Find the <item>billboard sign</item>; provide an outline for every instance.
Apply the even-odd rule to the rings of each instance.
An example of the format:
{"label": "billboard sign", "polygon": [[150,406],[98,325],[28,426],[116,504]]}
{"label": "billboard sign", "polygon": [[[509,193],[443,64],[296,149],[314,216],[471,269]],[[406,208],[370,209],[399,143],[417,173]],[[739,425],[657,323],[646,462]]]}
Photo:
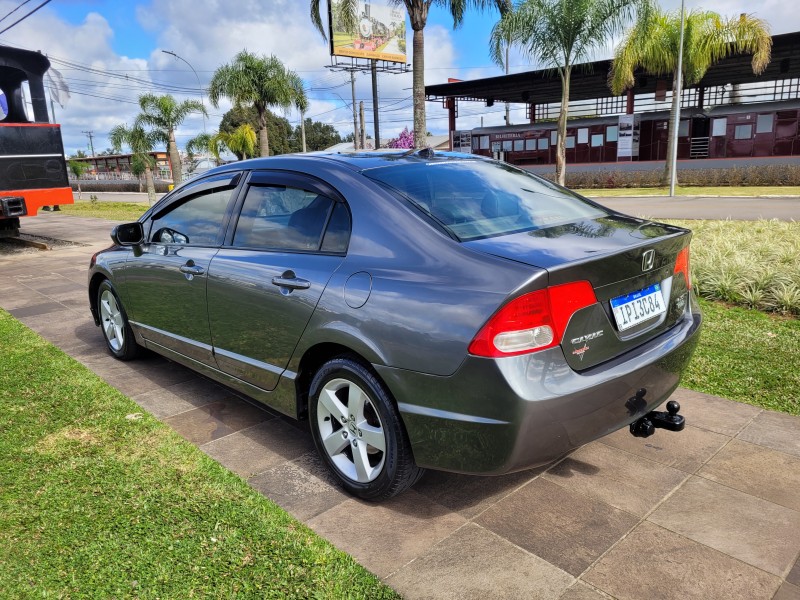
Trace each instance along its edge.
{"label": "billboard sign", "polygon": [[627,160],[637,159],[639,155],[640,131],[640,114],[625,114],[619,116],[619,122],[617,148],[618,159]]}
{"label": "billboard sign", "polygon": [[393,5],[389,0],[359,0],[357,4],[356,23],[355,28],[348,29],[341,18],[342,5],[348,4],[347,0],[329,0],[329,15],[331,50],[331,55],[379,60],[403,63],[407,63],[406,42],[406,12],[404,6]]}

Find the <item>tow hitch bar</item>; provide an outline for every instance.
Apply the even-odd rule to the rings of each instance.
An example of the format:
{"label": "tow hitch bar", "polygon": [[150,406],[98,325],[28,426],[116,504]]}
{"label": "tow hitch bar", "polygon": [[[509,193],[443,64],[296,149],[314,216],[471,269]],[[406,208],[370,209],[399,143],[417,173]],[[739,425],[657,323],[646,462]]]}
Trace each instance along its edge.
{"label": "tow hitch bar", "polygon": [[673,431],[680,431],[684,429],[685,425],[685,420],[684,416],[678,414],[681,405],[676,401],[672,400],[666,403],[667,411],[652,411],[630,424],[630,433],[635,437],[639,437],[646,438],[654,434],[656,428],[661,428]]}

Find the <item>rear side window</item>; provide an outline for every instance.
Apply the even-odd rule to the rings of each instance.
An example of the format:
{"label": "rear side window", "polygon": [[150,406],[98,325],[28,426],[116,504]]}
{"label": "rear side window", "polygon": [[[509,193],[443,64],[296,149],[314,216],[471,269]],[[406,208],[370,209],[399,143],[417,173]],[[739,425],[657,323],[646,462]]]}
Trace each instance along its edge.
{"label": "rear side window", "polygon": [[465,241],[561,225],[585,219],[607,216],[608,212],[570,192],[509,165],[484,161],[471,160],[424,164],[410,163],[364,170],[365,175],[394,189],[442,225],[461,241]]}
{"label": "rear side window", "polygon": [[316,192],[283,185],[254,185],[248,189],[233,238],[233,247],[278,250],[340,252],[346,251],[350,230],[349,213],[344,205]]}

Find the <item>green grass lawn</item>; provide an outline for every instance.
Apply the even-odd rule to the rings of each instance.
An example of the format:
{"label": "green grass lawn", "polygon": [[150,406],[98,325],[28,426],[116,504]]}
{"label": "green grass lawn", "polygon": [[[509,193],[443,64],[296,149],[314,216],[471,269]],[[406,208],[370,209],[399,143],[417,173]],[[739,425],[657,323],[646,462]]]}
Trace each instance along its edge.
{"label": "green grass lawn", "polygon": [[111,202],[103,202],[77,201],[74,204],[61,206],[61,212],[68,215],[84,217],[93,217],[126,222],[136,221],[149,207],[147,203]]}
{"label": "green grass lawn", "polygon": [[685,387],[773,410],[800,415],[800,370],[797,365],[800,354],[800,319],[766,314],[756,310],[726,306],[720,303],[700,300],[705,319],[700,342],[690,366],[681,383]]}
{"label": "green grass lawn", "polygon": [[[676,186],[676,195],[681,196],[791,196],[800,195],[800,186],[770,186],[748,187],[719,187]],[[667,186],[657,188],[625,188],[603,189],[575,189],[582,195],[592,197],[654,196],[666,196],[670,192]]]}
{"label": "green grass lawn", "polygon": [[0,577],[0,598],[55,598],[78,597],[107,598],[395,598],[396,594],[363,568],[197,449],[71,358],[0,310]]}

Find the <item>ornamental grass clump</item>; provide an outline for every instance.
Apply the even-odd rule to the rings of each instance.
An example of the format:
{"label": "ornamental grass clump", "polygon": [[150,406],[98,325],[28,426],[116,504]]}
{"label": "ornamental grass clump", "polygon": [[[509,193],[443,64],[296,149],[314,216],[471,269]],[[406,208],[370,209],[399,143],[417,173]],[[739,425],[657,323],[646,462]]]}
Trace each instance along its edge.
{"label": "ornamental grass clump", "polygon": [[694,235],[692,246],[692,275],[695,288],[698,294],[709,299],[722,301],[751,308],[790,315],[800,316],[800,222],[784,222],[776,220],[763,220],[754,222],[738,221],[678,221],[673,223],[693,229]]}

